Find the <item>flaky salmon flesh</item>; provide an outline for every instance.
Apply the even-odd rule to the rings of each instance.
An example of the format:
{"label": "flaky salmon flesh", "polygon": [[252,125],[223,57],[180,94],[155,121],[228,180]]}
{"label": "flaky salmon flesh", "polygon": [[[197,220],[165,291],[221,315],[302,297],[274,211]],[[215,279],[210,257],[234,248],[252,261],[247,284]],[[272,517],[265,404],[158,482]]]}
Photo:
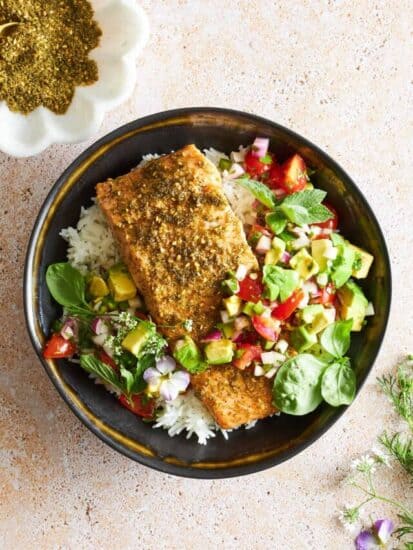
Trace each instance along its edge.
{"label": "flaky salmon flesh", "polygon": [[[221,283],[228,271],[235,271],[240,264],[253,270],[258,268],[257,261],[246,240],[241,222],[234,214],[222,189],[221,177],[215,166],[192,144],[177,151],[151,161],[127,174],[96,185],[97,200],[110,225],[123,259],[144,299],[151,317],[168,339],[173,341],[187,333],[185,321],[192,320],[191,336],[198,341],[216,325],[223,298]],[[231,366],[209,368],[203,375],[192,376],[193,387],[220,425],[230,428],[273,413],[268,382],[250,383],[250,374],[239,371]],[[216,384],[221,377],[223,384]]]}

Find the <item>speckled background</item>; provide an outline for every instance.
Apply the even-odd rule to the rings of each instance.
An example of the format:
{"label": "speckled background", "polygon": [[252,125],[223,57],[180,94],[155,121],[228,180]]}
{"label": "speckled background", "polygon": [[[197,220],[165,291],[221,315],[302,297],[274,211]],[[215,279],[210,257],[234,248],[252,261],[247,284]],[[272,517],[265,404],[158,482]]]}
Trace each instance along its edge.
{"label": "speckled background", "polygon": [[[26,247],[35,216],[50,187],[63,170],[88,144],[55,146],[37,157],[21,161],[0,154],[0,297],[0,547],[5,549],[36,548],[120,548],[171,549],[185,548],[290,549],[352,549],[352,538],[334,521],[335,508],[352,498],[351,491],[339,485],[351,459],[371,446],[384,425],[391,428],[395,419],[375,385],[375,376],[388,371],[400,355],[413,349],[413,287],[411,253],[413,246],[411,227],[413,204],[412,194],[413,94],[412,48],[413,4],[408,0],[375,1],[143,0],[151,23],[151,39],[138,63],[138,83],[132,100],[107,116],[99,136],[132,119],[169,108],[207,105],[237,108],[272,118],[309,138],[333,156],[355,179],[376,213],[387,238],[393,266],[394,294],[389,330],[374,369],[356,402],[332,429],[305,452],[281,466],[250,477],[211,482],[179,479],[146,469],[115,453],[84,428],[60,399],[37,360],[26,335],[22,309],[22,272]],[[396,469],[391,475],[395,496],[407,498],[407,486]]]}

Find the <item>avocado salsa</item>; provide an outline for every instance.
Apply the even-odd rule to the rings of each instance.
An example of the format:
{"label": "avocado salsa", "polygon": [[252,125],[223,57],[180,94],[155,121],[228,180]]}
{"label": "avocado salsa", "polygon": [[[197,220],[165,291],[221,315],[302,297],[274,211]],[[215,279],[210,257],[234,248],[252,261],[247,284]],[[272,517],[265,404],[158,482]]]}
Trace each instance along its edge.
{"label": "avocado salsa", "polygon": [[367,277],[374,257],[344,238],[339,231],[338,213],[325,201],[326,193],[311,184],[310,173],[301,155],[295,154],[282,163],[269,150],[269,140],[257,137],[253,144],[220,159],[218,166],[224,181],[229,180],[251,193],[251,215],[245,226],[248,242],[257,257],[259,268],[251,272],[242,264],[222,281],[222,307],[214,329],[197,342],[191,337],[191,318],[185,322],[186,337],[169,343],[162,335],[162,328],[153,322],[130,274],[122,263],[84,274],[68,263],[53,264],[47,269],[46,280],[51,295],[63,308],[63,315],[54,325],[44,349],[45,359],[76,358],[81,367],[115,391],[122,405],[143,418],[155,420],[160,401],[172,401],[189,389],[191,376],[230,363],[237,369],[250,371],[257,377],[266,377],[272,387],[274,407],[285,414],[303,415],[313,411],[323,400],[332,406],[348,405],[355,397],[356,378],[347,354],[352,333],[362,330],[368,316],[374,314],[373,308],[357,281]]}

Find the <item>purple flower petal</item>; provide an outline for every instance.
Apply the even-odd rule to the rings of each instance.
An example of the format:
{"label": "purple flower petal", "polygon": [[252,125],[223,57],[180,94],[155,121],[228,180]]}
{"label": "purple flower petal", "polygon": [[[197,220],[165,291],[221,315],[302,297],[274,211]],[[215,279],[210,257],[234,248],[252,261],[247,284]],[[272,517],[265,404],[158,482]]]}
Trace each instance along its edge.
{"label": "purple flower petal", "polygon": [[150,367],[144,371],[143,377],[145,381],[149,385],[153,386],[157,385],[160,379],[161,375],[161,374],[156,368]]}
{"label": "purple flower petal", "polygon": [[374,534],[370,531],[361,531],[355,540],[355,544],[356,550],[376,550],[381,547],[377,544],[377,540]]}
{"label": "purple flower petal", "polygon": [[171,376],[171,380],[180,392],[186,390],[190,382],[190,377],[189,373],[181,370],[179,371],[175,371]]}
{"label": "purple flower petal", "polygon": [[175,385],[172,380],[165,380],[161,383],[160,388],[160,396],[166,401],[172,401],[177,398],[178,394],[179,394],[179,390]]}
{"label": "purple flower petal", "polygon": [[380,519],[374,522],[374,529],[378,539],[382,544],[386,544],[389,540],[394,529],[394,523],[389,519]]}
{"label": "purple flower petal", "polygon": [[175,370],[176,364],[175,360],[171,357],[169,356],[165,356],[160,359],[156,361],[156,367],[160,373],[164,375],[170,373],[171,373]]}

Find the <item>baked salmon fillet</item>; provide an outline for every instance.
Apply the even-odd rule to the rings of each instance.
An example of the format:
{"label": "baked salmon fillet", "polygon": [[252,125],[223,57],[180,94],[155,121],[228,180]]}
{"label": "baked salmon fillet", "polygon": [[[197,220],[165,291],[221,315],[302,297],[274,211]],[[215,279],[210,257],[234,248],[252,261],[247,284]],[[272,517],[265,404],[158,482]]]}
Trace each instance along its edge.
{"label": "baked salmon fillet", "polygon": [[[180,150],[151,161],[126,175],[100,183],[96,187],[98,203],[108,221],[121,252],[122,257],[144,299],[151,316],[165,336],[172,341],[186,334],[185,321],[192,320],[191,337],[198,341],[214,327],[218,319],[223,297],[221,283],[228,271],[235,271],[241,263],[249,269],[258,269],[257,261],[246,240],[241,222],[234,214],[222,189],[221,177],[215,166],[192,144]],[[192,377],[193,387],[222,428],[230,428],[272,414],[270,383],[266,378],[259,378],[228,365],[209,369],[204,373]]]}
{"label": "baked salmon fillet", "polygon": [[254,376],[253,372],[249,370],[242,371],[230,365],[212,367],[202,373],[191,376],[191,381],[196,393],[222,429],[231,429],[250,422],[267,417],[275,412],[272,402],[271,382],[266,378]]}

